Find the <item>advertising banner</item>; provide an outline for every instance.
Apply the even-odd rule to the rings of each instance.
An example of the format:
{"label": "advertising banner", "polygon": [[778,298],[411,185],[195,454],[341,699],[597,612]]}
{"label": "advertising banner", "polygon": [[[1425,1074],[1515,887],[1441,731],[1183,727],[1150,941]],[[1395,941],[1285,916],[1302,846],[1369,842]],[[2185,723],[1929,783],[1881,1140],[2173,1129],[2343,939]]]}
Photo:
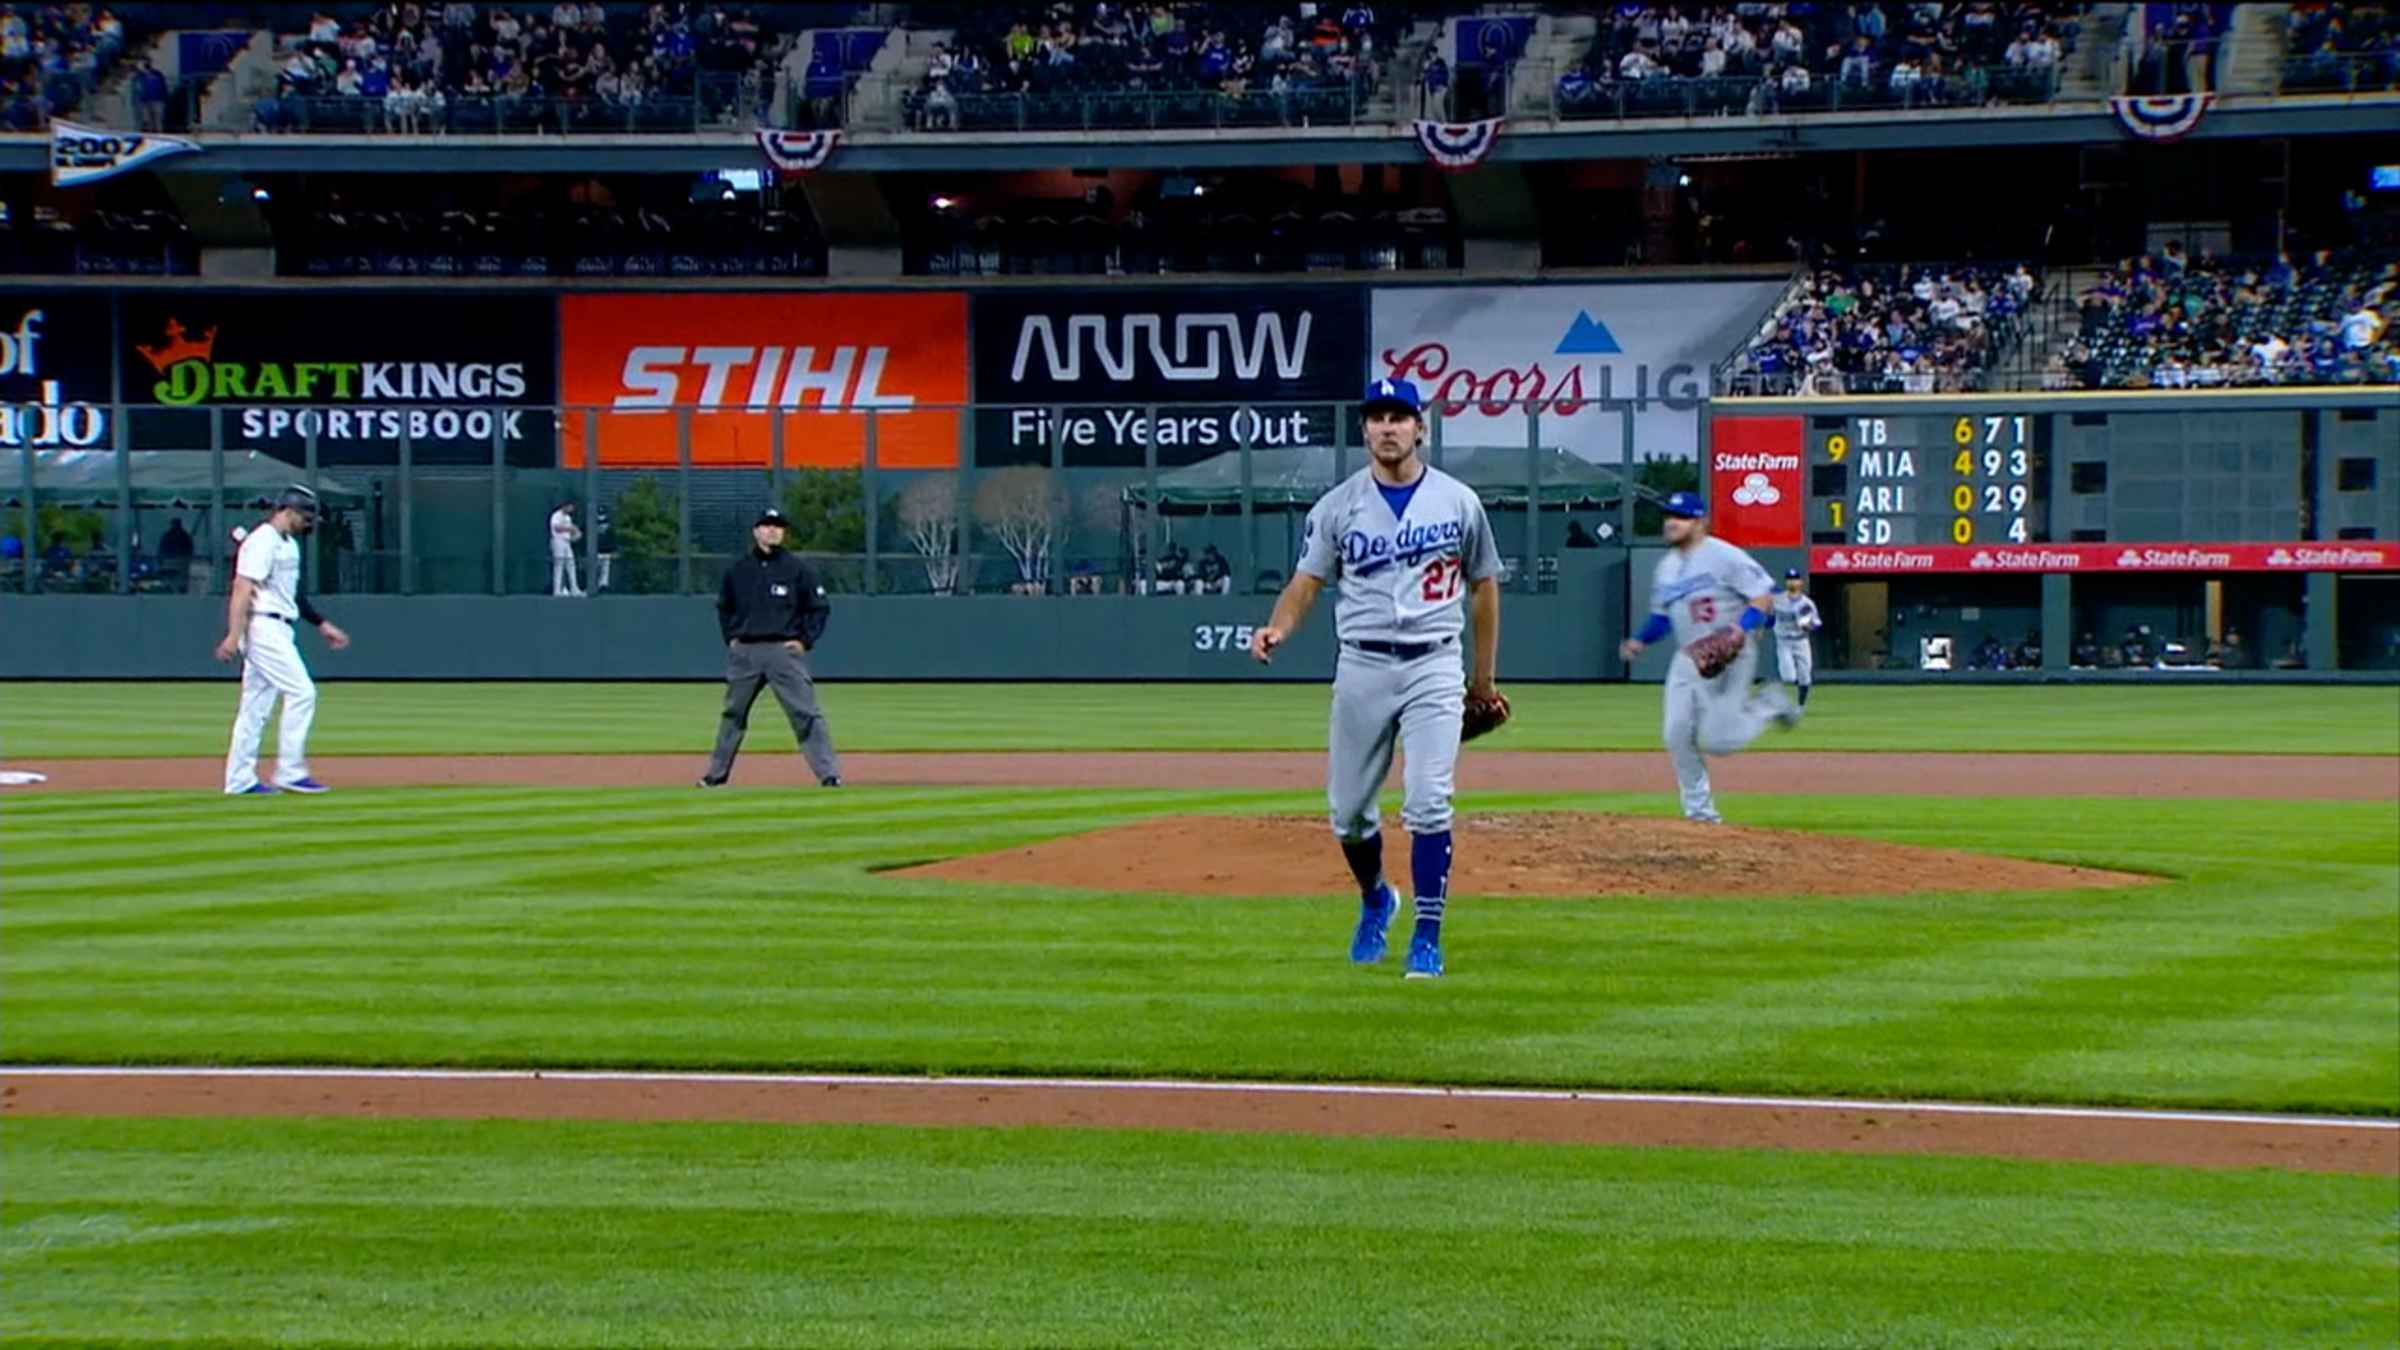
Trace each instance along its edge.
{"label": "advertising banner", "polygon": [[82,292],[0,292],[0,451],[29,446],[39,449],[113,448],[114,429],[110,419],[109,303],[105,293]]}
{"label": "advertising banner", "polygon": [[1245,290],[1198,287],[978,292],[974,312],[978,463],[989,465],[1049,462],[1053,438],[1063,436],[1067,463],[1090,467],[1139,467],[1151,429],[1146,408],[1161,406],[1155,430],[1161,466],[1185,466],[1247,444],[1258,449],[1335,444],[1335,403],[1356,399],[1365,385],[1365,292],[1344,286],[1280,286]]}
{"label": "advertising banner", "polygon": [[[769,467],[776,417],[784,419],[784,455],[787,466],[854,467],[863,464],[870,411],[874,416],[878,465],[908,469],[956,466],[960,412],[967,396],[966,297],[956,292],[811,292],[764,294],[580,294],[561,298],[562,402],[599,409],[598,457],[608,467],[652,467],[678,464],[678,407],[689,406],[693,463]],[[563,419],[560,457],[567,467],[583,465],[586,441],[583,412],[568,412]]]}
{"label": "advertising banner", "polygon": [[475,296],[405,292],[226,293],[177,291],[128,293],[122,301],[123,391],[126,403],[195,410],[186,417],[137,408],[132,415],[135,449],[206,449],[210,432],[200,409],[222,407],[226,449],[258,449],[298,464],[313,434],[322,466],[395,464],[403,434],[419,464],[489,464],[496,436],[510,465],[548,468],[556,462],[551,406],[555,397],[553,300],[539,295]]}
{"label": "advertising banner", "polygon": [[1780,278],[1755,281],[1532,286],[1409,287],[1379,289],[1373,293],[1373,378],[1392,376],[1412,380],[1441,411],[1444,445],[1523,447],[1527,442],[1525,404],[1540,411],[1540,442],[1601,463],[1625,459],[1617,414],[1599,412],[1600,399],[1636,402],[1634,458],[1693,458],[1697,452],[1697,421],[1713,365],[1745,341],[1786,285]]}
{"label": "advertising banner", "polygon": [[1797,547],[1803,543],[1804,501],[1800,417],[1724,417],[1714,420],[1707,476],[1711,502],[1712,531],[1745,548]]}
{"label": "advertising banner", "polygon": [[1810,550],[1810,571],[1832,575],[1896,575],[1950,573],[2053,573],[2400,571],[2400,543],[2373,541],[2262,543],[2069,543],[1988,546],[1820,547]]}

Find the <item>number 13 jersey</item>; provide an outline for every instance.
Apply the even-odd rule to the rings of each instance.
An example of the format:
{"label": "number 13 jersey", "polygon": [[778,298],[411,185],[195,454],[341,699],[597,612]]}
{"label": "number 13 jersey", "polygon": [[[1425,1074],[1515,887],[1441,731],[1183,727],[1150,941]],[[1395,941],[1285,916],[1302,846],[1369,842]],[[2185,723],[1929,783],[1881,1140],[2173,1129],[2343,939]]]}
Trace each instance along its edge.
{"label": "number 13 jersey", "polygon": [[1745,550],[1710,535],[1688,549],[1669,549],[1656,566],[1651,590],[1650,611],[1670,619],[1678,646],[1737,622],[1751,598],[1772,592],[1775,586],[1768,574]]}
{"label": "number 13 jersey", "polygon": [[1471,584],[1499,575],[1500,561],[1484,507],[1471,487],[1427,465],[1397,514],[1369,469],[1362,469],[1329,491],[1308,513],[1298,571],[1336,587],[1335,627],[1339,640],[1427,643],[1461,635],[1465,622],[1462,598]]}

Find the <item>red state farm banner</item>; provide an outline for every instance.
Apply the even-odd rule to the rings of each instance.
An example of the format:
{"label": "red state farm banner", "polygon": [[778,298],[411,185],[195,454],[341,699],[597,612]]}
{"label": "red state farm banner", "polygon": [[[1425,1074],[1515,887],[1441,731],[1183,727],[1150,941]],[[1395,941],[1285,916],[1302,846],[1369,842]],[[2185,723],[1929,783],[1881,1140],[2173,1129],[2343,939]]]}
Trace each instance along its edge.
{"label": "red state farm banner", "polygon": [[[801,292],[732,294],[712,293],[571,294],[560,299],[561,403],[598,408],[597,458],[606,466],[668,466],[678,463],[676,407],[690,406],[692,462],[701,465],[770,465],[774,417],[784,418],[784,461],[788,466],[857,467],[863,463],[869,409],[875,413],[878,465],[893,469],[948,468],[957,465],[960,409],[967,397],[966,296],[957,292]],[[560,463],[571,469],[584,464],[587,413],[569,412],[560,419]]]}
{"label": "red state farm banner", "polygon": [[2384,541],[2264,543],[2081,543],[1981,546],[1816,547],[1810,551],[1810,571],[1817,574],[1893,575],[1927,573],[2070,573],[2400,571],[2400,543]]}
{"label": "red state farm banner", "polygon": [[1797,547],[1803,543],[1804,505],[1802,418],[1795,416],[1729,416],[1711,421],[1708,478],[1711,500],[1711,532],[1745,548]]}

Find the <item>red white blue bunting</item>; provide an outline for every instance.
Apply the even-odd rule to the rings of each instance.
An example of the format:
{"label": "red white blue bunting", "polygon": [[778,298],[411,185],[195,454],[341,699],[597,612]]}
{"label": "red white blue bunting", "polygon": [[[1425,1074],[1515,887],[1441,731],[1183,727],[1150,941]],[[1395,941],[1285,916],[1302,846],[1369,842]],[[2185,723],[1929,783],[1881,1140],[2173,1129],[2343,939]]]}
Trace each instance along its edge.
{"label": "red white blue bunting", "polygon": [[838,130],[799,132],[761,130],[756,135],[762,151],[780,173],[805,173],[823,167],[839,146],[842,133]]}
{"label": "red white blue bunting", "polygon": [[2155,142],[2172,142],[2194,130],[2213,103],[2213,93],[2188,93],[2179,95],[2115,97],[2109,100],[2112,112],[2122,127],[2134,137]]}
{"label": "red white blue bunting", "polygon": [[1482,162],[1497,143],[1505,118],[1492,118],[1460,124],[1418,120],[1413,122],[1413,133],[1420,147],[1437,166],[1453,171],[1471,168]]}

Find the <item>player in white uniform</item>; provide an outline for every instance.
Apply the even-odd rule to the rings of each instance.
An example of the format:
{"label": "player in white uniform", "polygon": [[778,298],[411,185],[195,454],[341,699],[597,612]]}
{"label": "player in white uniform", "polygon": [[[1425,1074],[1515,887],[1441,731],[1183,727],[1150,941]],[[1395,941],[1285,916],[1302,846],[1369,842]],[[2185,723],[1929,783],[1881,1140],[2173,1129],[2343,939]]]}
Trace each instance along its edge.
{"label": "player in white uniform", "polygon": [[1780,692],[1751,689],[1759,655],[1756,642],[1744,641],[1738,655],[1714,677],[1703,677],[1686,649],[1692,642],[1733,626],[1746,635],[1770,623],[1775,589],[1770,576],[1743,550],[1707,534],[1705,502],[1694,492],[1676,492],[1665,502],[1665,534],[1672,547],[1654,571],[1649,616],[1640,632],[1624,641],[1621,654],[1629,661],[1671,631],[1679,646],[1665,683],[1664,738],[1678,777],[1683,813],[1689,820],[1719,822],[1703,758],[1739,752],[1771,723],[1794,724],[1798,712]]}
{"label": "player in white uniform", "polygon": [[552,596],[579,597],[584,595],[579,576],[574,546],[582,534],[574,520],[574,503],[567,501],[554,510],[549,519],[550,554],[552,566]]}
{"label": "player in white uniform", "polygon": [[[312,491],[295,485],[281,493],[269,518],[242,537],[227,609],[227,632],[214,653],[219,661],[242,660],[242,692],[226,764],[224,791],[230,795],[263,795],[285,790],[314,794],[329,790],[310,775],[305,745],[315,711],[316,689],[295,643],[294,624],[305,621],[316,627],[334,651],[348,646],[348,634],[317,612],[299,587],[300,538],[313,531],[318,503]],[[275,785],[262,784],[256,773],[256,759],[265,724],[279,696],[283,702]]]}
{"label": "player in white uniform", "polygon": [[[1405,380],[1386,379],[1369,386],[1362,405],[1370,463],[1320,498],[1308,515],[1302,555],[1268,622],[1253,636],[1252,654],[1263,663],[1290,637],[1326,584],[1335,585],[1338,660],[1329,730],[1328,795],[1334,831],[1361,891],[1361,917],[1353,936],[1350,959],[1363,965],[1382,960],[1400,897],[1385,880],[1377,798],[1388,776],[1396,747],[1404,753],[1404,822],[1410,832],[1416,920],[1405,971],[1407,978],[1434,978],[1444,971],[1440,941],[1452,854],[1452,796],[1466,694],[1495,695],[1500,562],[1483,504],[1471,488],[1423,462],[1417,452],[1424,433],[1419,393]],[[1464,671],[1461,650],[1466,607],[1474,616],[1473,678]]]}
{"label": "player in white uniform", "polygon": [[1801,571],[1794,567],[1785,573],[1783,590],[1774,599],[1774,631],[1779,679],[1788,687],[1795,690],[1799,706],[1805,707],[1813,681],[1813,635],[1824,626],[1817,605],[1805,592],[1805,580]]}

